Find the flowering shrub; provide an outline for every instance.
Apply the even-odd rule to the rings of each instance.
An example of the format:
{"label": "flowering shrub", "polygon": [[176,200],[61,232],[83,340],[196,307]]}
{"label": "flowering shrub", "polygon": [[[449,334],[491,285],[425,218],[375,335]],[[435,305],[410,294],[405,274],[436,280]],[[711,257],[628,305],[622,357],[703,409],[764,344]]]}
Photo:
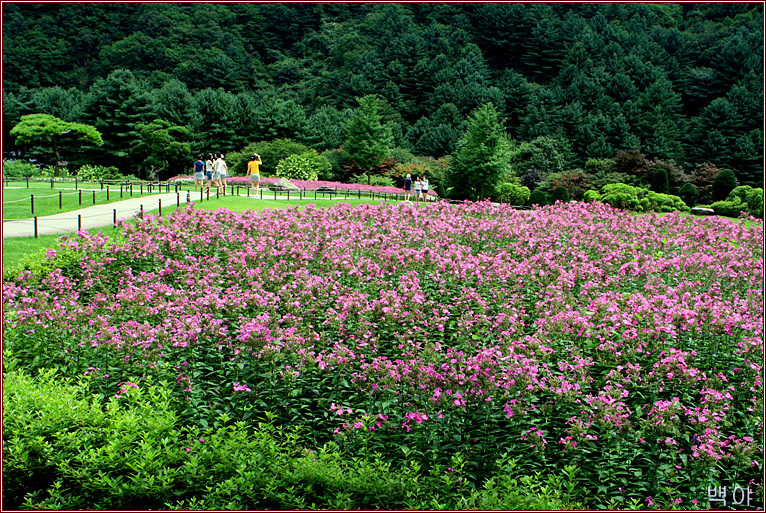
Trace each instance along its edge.
{"label": "flowering shrub", "polygon": [[311,151],[299,154],[293,154],[281,160],[276,168],[276,173],[280,176],[290,179],[311,180],[317,180],[318,176],[327,174],[331,169],[331,163],[318,154],[315,150]]}
{"label": "flowering shrub", "polygon": [[[7,368],[58,368],[63,375],[79,376],[90,392],[108,401],[131,400],[133,385],[141,391],[146,380],[165,381],[178,419],[200,429],[226,425],[222,417],[249,422],[266,418],[302,431],[302,442],[311,449],[333,442],[352,458],[377,454],[392,469],[445,469],[444,478],[475,490],[495,481],[499,453],[514,459],[520,471],[548,478],[577,468],[575,496],[589,507],[616,507],[651,497],[657,509],[706,498],[707,484],[744,485],[762,475],[763,224],[753,219],[751,228],[719,218],[693,218],[676,214],[636,216],[600,203],[557,204],[529,212],[483,202],[422,208],[408,203],[246,212],[179,210],[164,218],[147,215],[135,225],[124,225],[117,241],[87,232],[61,241],[62,253],[80,255],[79,266],[44,267],[3,282],[4,361]],[[55,265],[59,253],[50,251],[47,258]]]}

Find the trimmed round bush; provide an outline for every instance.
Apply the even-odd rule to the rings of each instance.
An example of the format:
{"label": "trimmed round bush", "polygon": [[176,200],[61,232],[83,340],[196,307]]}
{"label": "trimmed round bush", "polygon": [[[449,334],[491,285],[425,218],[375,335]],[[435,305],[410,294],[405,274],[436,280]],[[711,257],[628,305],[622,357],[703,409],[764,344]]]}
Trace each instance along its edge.
{"label": "trimmed round bush", "polygon": [[686,183],[679,189],[678,195],[685,203],[688,207],[694,207],[699,196],[699,191],[694,185],[690,183]]}
{"label": "trimmed round bush", "polygon": [[763,218],[763,188],[755,188],[747,192],[746,201],[749,211],[754,217]]}
{"label": "trimmed round bush", "polygon": [[664,194],[669,194],[669,180],[667,170],[662,168],[656,170],[652,176],[651,183],[651,190],[657,193]]}
{"label": "trimmed round bush", "polygon": [[538,205],[542,206],[550,204],[547,194],[541,189],[537,189],[532,191],[528,200],[528,205]]}
{"label": "trimmed round bush", "polygon": [[558,186],[554,188],[551,194],[551,201],[555,202],[556,201],[560,201],[565,203],[569,202],[570,198],[569,194],[566,188],[562,186]]}
{"label": "trimmed round bush", "polygon": [[280,161],[276,169],[277,176],[290,179],[309,180],[317,180],[320,174],[325,175],[331,170],[331,164],[314,150],[308,152],[291,155]]}
{"label": "trimmed round bush", "polygon": [[722,169],[713,181],[712,186],[712,197],[713,201],[725,201],[731,191],[737,187],[737,182],[736,177],[733,171],[729,169]]}
{"label": "trimmed round bush", "polygon": [[511,183],[505,183],[498,185],[495,189],[495,196],[498,202],[509,203],[513,205],[523,205],[530,197],[530,191],[528,187],[518,185]]}

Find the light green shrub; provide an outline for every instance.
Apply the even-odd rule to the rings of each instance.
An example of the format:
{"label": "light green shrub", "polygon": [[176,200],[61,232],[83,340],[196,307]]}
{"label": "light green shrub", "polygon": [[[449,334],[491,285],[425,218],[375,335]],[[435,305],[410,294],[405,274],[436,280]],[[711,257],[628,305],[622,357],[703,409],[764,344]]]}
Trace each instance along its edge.
{"label": "light green shrub", "polygon": [[495,199],[500,202],[505,203],[509,203],[513,205],[522,205],[529,199],[531,194],[529,188],[511,183],[502,183],[495,187]]}
{"label": "light green shrub", "polygon": [[320,175],[325,175],[333,168],[329,161],[320,155],[315,150],[311,150],[300,154],[294,154],[287,157],[280,161],[276,169],[276,175],[283,178],[303,180],[317,180]]}
{"label": "light green shrub", "polygon": [[716,214],[728,217],[738,217],[743,211],[747,212],[747,204],[736,201],[717,201],[712,204],[710,208],[714,210]]}
{"label": "light green shrub", "polygon": [[681,212],[689,212],[690,208],[680,197],[672,195],[659,193],[652,191],[647,191],[646,195],[640,200],[643,211],[668,212],[678,211]]}
{"label": "light green shrub", "polygon": [[77,172],[77,176],[80,180],[87,181],[112,180],[120,180],[124,178],[119,172],[118,168],[114,167],[108,167],[97,165],[87,165],[87,164],[80,167]]}
{"label": "light green shrub", "polygon": [[583,197],[583,201],[587,203],[597,202],[600,201],[600,195],[597,191],[593,190],[589,190],[584,193]]}
{"label": "light green shrub", "polygon": [[11,178],[23,178],[42,175],[41,170],[38,166],[26,161],[4,161],[2,164],[2,172],[4,177]]}
{"label": "light green shrub", "polygon": [[615,183],[613,184],[608,184],[602,187],[600,201],[608,204],[614,207],[639,211],[644,211],[640,203],[640,199],[645,195],[647,190],[621,183]]}
{"label": "light green shrub", "polygon": [[747,192],[746,201],[748,208],[750,212],[754,217],[761,218],[763,217],[763,188],[754,188]]}

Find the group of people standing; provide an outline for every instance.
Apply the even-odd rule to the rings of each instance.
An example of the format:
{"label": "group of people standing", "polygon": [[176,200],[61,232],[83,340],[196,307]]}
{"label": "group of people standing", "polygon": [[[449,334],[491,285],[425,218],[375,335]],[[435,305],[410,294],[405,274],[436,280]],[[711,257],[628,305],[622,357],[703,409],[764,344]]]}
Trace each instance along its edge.
{"label": "group of people standing", "polygon": [[407,173],[404,183],[404,187],[406,200],[409,201],[413,188],[415,195],[415,201],[428,201],[429,182],[427,178],[423,177],[417,177],[415,181],[413,182],[411,175]]}
{"label": "group of people standing", "polygon": [[[225,188],[225,182],[228,175],[228,167],[224,159],[224,155],[217,151],[215,154],[209,153],[205,156],[204,162],[201,154],[194,163],[194,187],[196,192],[199,186],[203,192],[209,190],[214,182],[217,189]],[[259,155],[253,154],[248,164],[247,174],[250,181],[250,187],[257,192],[259,187],[260,179],[259,167],[262,163]]]}

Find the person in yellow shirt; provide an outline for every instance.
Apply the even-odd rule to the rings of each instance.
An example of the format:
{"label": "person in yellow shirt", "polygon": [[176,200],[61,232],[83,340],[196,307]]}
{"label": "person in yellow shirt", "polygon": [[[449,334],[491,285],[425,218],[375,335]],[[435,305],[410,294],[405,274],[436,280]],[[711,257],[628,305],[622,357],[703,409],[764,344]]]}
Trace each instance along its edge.
{"label": "person in yellow shirt", "polygon": [[247,171],[247,175],[249,176],[250,186],[251,189],[255,189],[254,190],[257,195],[259,188],[260,178],[259,167],[262,163],[260,156],[257,154],[253,154],[250,161],[248,162]]}

